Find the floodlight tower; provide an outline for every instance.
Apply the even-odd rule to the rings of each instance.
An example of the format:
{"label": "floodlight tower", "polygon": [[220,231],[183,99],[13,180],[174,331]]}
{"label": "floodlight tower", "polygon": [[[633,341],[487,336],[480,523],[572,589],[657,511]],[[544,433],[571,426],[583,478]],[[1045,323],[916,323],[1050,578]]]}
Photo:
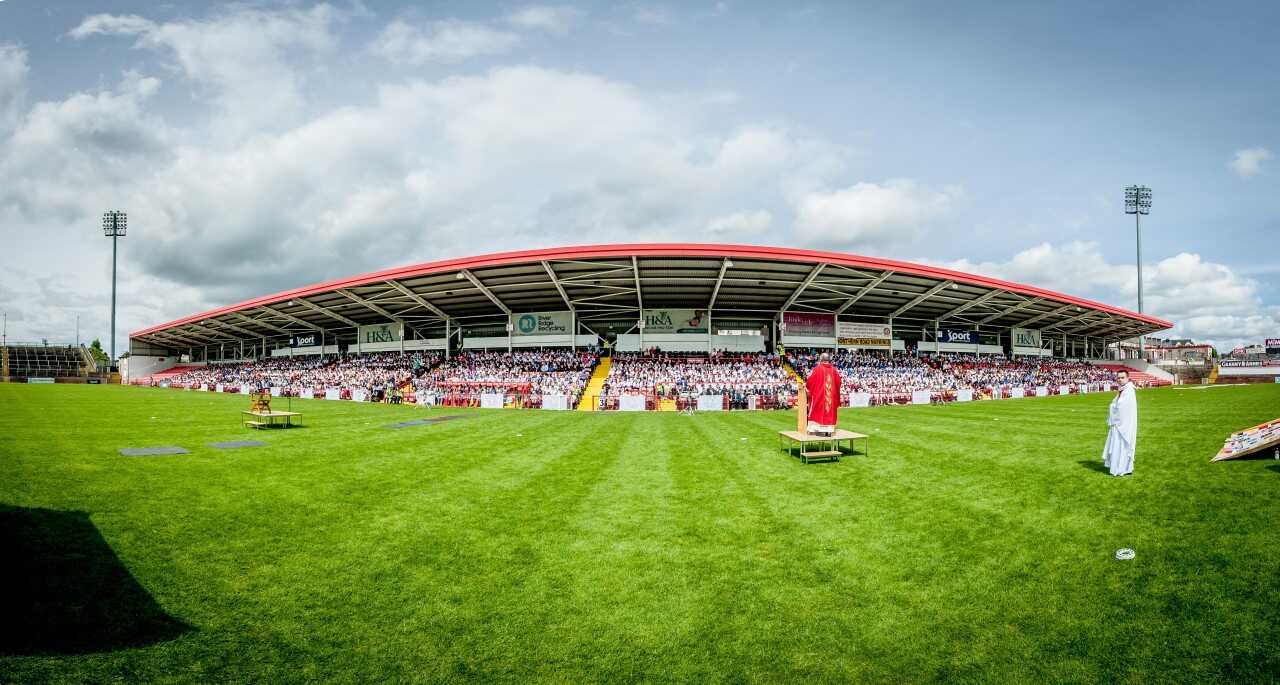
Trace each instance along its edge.
{"label": "floodlight tower", "polygon": [[118,238],[125,236],[127,227],[127,214],[122,211],[113,210],[104,213],[102,223],[105,237],[112,237],[113,250],[112,273],[111,324],[110,358],[108,364],[108,373],[116,358],[115,350],[116,336],[116,284],[117,262],[117,248]]}
{"label": "floodlight tower", "polygon": [[[1135,215],[1135,227],[1137,246],[1137,282],[1138,312],[1143,314],[1143,285],[1142,270],[1140,216],[1150,214],[1152,192],[1149,187],[1136,185],[1132,185],[1125,188],[1125,213]],[[1144,336],[1138,336],[1140,358],[1145,359]]]}

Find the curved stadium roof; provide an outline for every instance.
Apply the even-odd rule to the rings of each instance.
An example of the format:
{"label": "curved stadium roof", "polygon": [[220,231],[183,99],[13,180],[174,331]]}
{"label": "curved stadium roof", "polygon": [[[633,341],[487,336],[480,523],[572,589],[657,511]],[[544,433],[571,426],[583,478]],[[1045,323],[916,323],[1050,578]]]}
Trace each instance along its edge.
{"label": "curved stadium roof", "polygon": [[506,314],[574,309],[582,322],[635,320],[639,308],[711,308],[718,320],[769,321],[782,310],[835,313],[845,320],[892,321],[898,329],[940,326],[1000,330],[1023,327],[1097,339],[1123,339],[1172,327],[1172,323],[1112,306],[1031,286],[920,264],[839,253],[788,248],[708,244],[616,244],[505,252],[415,265],[333,280],[258,298],[132,332],[131,341],[151,347],[174,349],[281,337],[315,331],[354,336],[354,326],[400,320],[421,332],[444,327],[445,318],[467,327],[500,325]]}

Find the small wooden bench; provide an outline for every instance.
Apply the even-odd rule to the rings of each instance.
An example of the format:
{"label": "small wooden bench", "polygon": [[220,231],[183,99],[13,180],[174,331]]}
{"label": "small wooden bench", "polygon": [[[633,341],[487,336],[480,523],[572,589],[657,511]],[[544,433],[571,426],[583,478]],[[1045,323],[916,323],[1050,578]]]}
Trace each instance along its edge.
{"label": "small wooden bench", "polygon": [[280,428],[286,428],[295,427],[291,420],[298,416],[299,426],[301,422],[301,413],[295,412],[249,410],[240,412],[250,418],[243,419],[244,426],[257,429]]}
{"label": "small wooden bench", "polygon": [[[840,457],[849,454],[856,454],[852,442],[860,439],[864,441],[862,454],[869,456],[869,435],[838,429],[832,436],[814,435],[797,431],[779,431],[780,440],[790,455],[798,447],[798,456],[806,464],[815,461],[839,461]],[[823,447],[827,449],[806,449],[810,446]],[[848,450],[843,449],[841,443],[847,443]]]}

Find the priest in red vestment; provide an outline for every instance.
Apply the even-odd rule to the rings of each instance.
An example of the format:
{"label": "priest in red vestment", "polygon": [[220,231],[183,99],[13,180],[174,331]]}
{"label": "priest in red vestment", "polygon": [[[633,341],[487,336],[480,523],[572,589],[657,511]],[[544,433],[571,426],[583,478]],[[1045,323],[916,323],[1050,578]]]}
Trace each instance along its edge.
{"label": "priest in red vestment", "polygon": [[840,375],[831,363],[829,354],[821,353],[819,362],[806,381],[806,389],[808,396],[807,419],[807,431],[811,434],[831,435],[835,431],[837,420],[837,410],[840,400]]}

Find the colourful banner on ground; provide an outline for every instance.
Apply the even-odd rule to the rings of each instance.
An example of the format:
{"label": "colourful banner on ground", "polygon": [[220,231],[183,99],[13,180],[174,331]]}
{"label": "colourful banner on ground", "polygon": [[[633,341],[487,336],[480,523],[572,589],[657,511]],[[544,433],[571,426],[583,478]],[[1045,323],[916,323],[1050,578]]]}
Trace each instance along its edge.
{"label": "colourful banner on ground", "polygon": [[557,311],[555,312],[542,312],[511,314],[512,337],[552,336],[569,335],[573,324],[571,311]]}
{"label": "colourful banner on ground", "polygon": [[811,337],[834,337],[836,333],[835,315],[797,312],[783,312],[783,319],[786,336]]}
{"label": "colourful banner on ground", "polygon": [[644,329],[644,334],[693,333],[700,333],[705,334],[709,332],[708,312],[704,310],[674,309],[648,309],[643,311]]}
{"label": "colourful banner on ground", "polygon": [[[844,346],[855,346],[890,347],[892,342],[892,327],[888,324],[850,322],[846,321],[838,321],[836,325],[837,344]],[[788,326],[787,334],[792,334],[790,326]]]}

